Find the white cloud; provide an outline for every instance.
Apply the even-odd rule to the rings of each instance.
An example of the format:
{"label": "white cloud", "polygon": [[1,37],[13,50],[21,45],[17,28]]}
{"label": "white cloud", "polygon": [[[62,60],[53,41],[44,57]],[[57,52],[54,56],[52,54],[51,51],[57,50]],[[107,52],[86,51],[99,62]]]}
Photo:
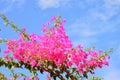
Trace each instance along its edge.
{"label": "white cloud", "polygon": [[[90,1],[88,0],[84,0],[86,1],[79,1],[78,3],[82,2],[81,5],[86,5],[83,7],[88,7],[88,5],[90,6],[91,3],[92,6],[93,4],[94,3],[96,3],[96,5],[99,4],[98,6],[95,6],[87,9],[89,9],[88,12],[90,13],[82,18],[78,18],[76,21],[75,20],[73,24],[69,25],[69,27],[67,29],[69,33],[70,36],[75,36],[78,38],[76,39],[80,38],[82,39],[79,39],[83,41],[78,41],[80,40],[73,42],[76,44],[80,43],[78,42],[83,42],[84,45],[89,45],[93,43],[96,43],[97,41],[97,40],[96,36],[101,35],[105,36],[104,35],[104,34],[114,32],[118,29],[116,25],[118,22],[120,22],[109,20],[113,17],[118,14],[119,14],[120,10],[119,12],[120,8],[120,0],[102,0],[103,4],[101,4],[98,2],[100,1],[92,0],[93,2],[93,3],[88,2]],[[93,39],[90,38],[92,37]],[[89,3],[90,3],[89,5],[88,3]]]}
{"label": "white cloud", "polygon": [[70,34],[71,34],[79,36],[84,36],[85,37],[92,36],[98,33],[96,32],[98,31],[91,31],[93,30],[89,27],[92,27],[86,23],[87,24],[83,23],[79,23],[78,25],[78,22],[76,22],[70,26],[69,29],[70,31],[71,29]]}
{"label": "white cloud", "polygon": [[79,20],[78,20],[72,24],[68,27],[68,31],[70,31],[69,35],[76,35],[80,37],[80,36],[83,37],[90,37],[95,36],[99,34],[103,34],[109,32],[113,32],[117,29],[111,24],[110,24],[107,22],[99,23],[98,21],[98,25],[95,23],[92,22],[97,22],[93,20],[91,23],[91,21],[89,22],[81,22],[80,18]]}
{"label": "white cloud", "polygon": [[39,4],[42,9],[51,8],[52,7],[56,8],[59,7],[60,3],[59,5],[59,0],[39,0]]}
{"label": "white cloud", "polygon": [[[95,36],[99,34],[103,34],[109,32],[114,32],[116,31],[118,26],[116,28],[116,24],[119,22],[115,21],[111,21],[113,20],[109,21],[109,19],[110,19],[116,15],[120,13],[120,0],[100,0],[104,3],[98,6],[95,6],[91,8],[90,7],[88,11],[89,13],[89,14],[85,16],[83,17],[85,18],[78,18],[74,23],[70,25],[68,30],[70,31],[70,35],[77,35],[87,37]],[[90,3],[90,4],[95,3],[97,4],[95,5],[100,4],[99,1],[93,0],[91,1],[93,2],[91,3],[90,2],[89,0],[84,0],[86,1],[80,1],[77,3],[83,2],[80,4],[84,4],[87,8],[89,4],[88,3]]]}
{"label": "white cloud", "polygon": [[[89,11],[89,12],[88,16],[90,14],[91,16],[91,14],[95,17],[100,19],[104,21],[104,20],[108,20],[114,16],[118,14],[119,14],[120,10],[120,0],[83,0],[79,1],[76,3],[75,4],[78,5],[78,6],[80,10],[82,6],[83,9],[89,9],[85,11]],[[74,5],[74,1],[73,3]]]}
{"label": "white cloud", "polygon": [[95,13],[93,15],[97,17],[95,18],[98,18],[104,21],[108,20],[114,16],[118,14],[119,14],[120,10],[120,0],[103,0],[103,4],[101,6],[97,7],[96,8],[95,10],[94,8],[92,13]]}
{"label": "white cloud", "polygon": [[106,9],[107,8],[111,8],[120,6],[120,0],[104,0],[105,4]]}
{"label": "white cloud", "polygon": [[[93,19],[93,21],[88,19],[91,19],[93,16],[90,17],[86,16],[87,18],[84,19],[89,21],[83,21],[85,20],[81,21],[81,19],[79,19],[77,20],[66,29],[68,33],[69,36],[74,37],[73,42],[73,43],[76,47],[77,44],[81,44],[86,47],[89,46],[93,45],[97,43],[98,40],[99,42],[99,39],[95,36],[101,35],[105,36],[103,35],[110,32],[115,32],[116,30],[116,26],[115,28],[114,24],[110,23],[105,21],[106,22],[97,22],[97,21]],[[76,36],[76,40],[75,38]],[[95,22],[97,23],[94,23]]]}
{"label": "white cloud", "polygon": [[22,6],[25,2],[25,0],[1,0],[0,3],[3,4],[2,8],[0,8],[2,10],[0,12],[3,13],[9,12],[10,11],[14,9],[15,8],[21,8]]}
{"label": "white cloud", "polygon": [[39,7],[42,9],[53,8],[57,8],[62,6],[68,3],[70,1],[68,0],[39,0],[38,3]]}

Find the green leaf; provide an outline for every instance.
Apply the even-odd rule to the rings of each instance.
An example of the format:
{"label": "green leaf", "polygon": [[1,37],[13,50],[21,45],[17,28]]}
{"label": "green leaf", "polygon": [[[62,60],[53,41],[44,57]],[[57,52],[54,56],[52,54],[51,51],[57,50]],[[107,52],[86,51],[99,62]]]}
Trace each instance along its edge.
{"label": "green leaf", "polygon": [[32,73],[37,74],[36,69],[33,69],[32,67]]}
{"label": "green leaf", "polygon": [[3,19],[4,20],[6,20],[8,18],[3,14],[0,15]]}
{"label": "green leaf", "polygon": [[0,44],[2,44],[2,39],[0,39]]}
{"label": "green leaf", "polygon": [[60,74],[60,73],[57,69],[56,72],[55,70],[56,74]]}
{"label": "green leaf", "polygon": [[26,75],[22,73],[19,75],[26,77]]}
{"label": "green leaf", "polygon": [[12,62],[8,61],[9,62],[6,62],[5,66],[6,66],[8,70],[12,70],[11,69],[13,65]]}
{"label": "green leaf", "polygon": [[11,28],[12,27],[14,30],[16,27],[16,25],[12,24]]}
{"label": "green leaf", "polygon": [[4,63],[1,58],[0,63],[0,67],[3,66]]}
{"label": "green leaf", "polygon": [[8,21],[6,21],[4,22],[5,26],[8,26]]}
{"label": "green leaf", "polygon": [[17,28],[13,31],[18,32],[18,28]]}
{"label": "green leaf", "polygon": [[31,40],[30,39],[26,33],[23,33],[23,35],[26,39],[27,37],[27,40]]}
{"label": "green leaf", "polygon": [[86,78],[88,78],[87,72],[84,72],[83,76]]}
{"label": "green leaf", "polygon": [[59,15],[58,14],[56,21],[56,23],[59,23],[60,21],[61,16]]}
{"label": "green leaf", "polygon": [[73,72],[76,71],[76,68],[72,68]]}
{"label": "green leaf", "polygon": [[109,48],[111,49],[107,52],[112,53],[113,52],[113,48]]}
{"label": "green leaf", "polygon": [[14,64],[13,62],[14,68],[18,68],[19,66],[19,64],[15,63]]}
{"label": "green leaf", "polygon": [[94,70],[94,66],[90,66],[90,69],[93,70]]}

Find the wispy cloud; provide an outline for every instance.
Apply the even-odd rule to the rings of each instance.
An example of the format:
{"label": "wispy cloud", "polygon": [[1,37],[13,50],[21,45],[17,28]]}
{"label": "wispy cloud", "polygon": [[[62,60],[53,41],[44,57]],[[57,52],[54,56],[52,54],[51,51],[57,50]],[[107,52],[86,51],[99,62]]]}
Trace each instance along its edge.
{"label": "wispy cloud", "polygon": [[96,8],[92,10],[91,9],[92,13],[95,13],[93,15],[97,17],[95,18],[98,18],[104,21],[108,20],[112,18],[116,15],[120,13],[119,9],[120,11],[120,0],[103,0],[103,4],[101,4],[101,5],[96,7]]}
{"label": "wispy cloud", "polygon": [[[78,20],[74,22],[74,23],[70,25],[68,29],[70,32],[69,34],[72,35],[76,35],[82,37],[89,37],[96,36],[101,34],[101,35],[105,33],[111,32],[115,32],[116,28],[114,25],[114,23],[113,25],[111,21],[111,23],[107,22],[98,22],[94,20],[93,21],[89,21],[89,19],[86,23],[86,21],[81,21],[79,18]],[[97,23],[94,23],[95,22]]]}
{"label": "wispy cloud", "polygon": [[[90,21],[91,20],[85,21],[81,21],[81,19],[79,19],[77,20],[67,28],[68,35],[71,35],[69,36],[74,37],[73,41],[74,45],[79,44],[81,44],[86,47],[89,46],[93,45],[97,43],[97,41],[99,41],[98,37],[96,36],[102,35],[104,38],[104,35],[109,33],[114,32],[117,30],[117,26],[116,28],[115,24],[108,22],[104,21],[106,22],[102,21],[104,22],[97,22],[96,20]],[[88,19],[86,18],[85,18],[86,20]],[[92,19],[92,16],[91,17]],[[94,23],[95,22],[97,23]]]}
{"label": "wispy cloud", "polygon": [[39,7],[42,9],[53,8],[57,8],[62,6],[69,2],[69,0],[39,0],[38,3]]}
{"label": "wispy cloud", "polygon": [[4,6],[2,6],[0,7],[1,11],[0,10],[1,13],[5,13],[10,11],[14,9],[15,8],[21,8],[21,7],[25,2],[25,0],[0,0],[0,4]]}
{"label": "wispy cloud", "polygon": [[[101,4],[100,1],[92,0],[92,4],[89,0],[84,0],[86,1],[80,1],[77,3],[81,2],[82,7],[84,4],[85,6],[83,7],[88,7],[83,9],[87,9],[90,5],[91,7],[88,10],[88,15],[82,15],[85,17],[81,17],[79,18],[75,21],[74,22],[73,24],[69,25],[68,31],[70,31],[69,34],[71,36],[76,36],[77,38],[78,39],[79,36],[82,40],[84,40],[83,42],[87,43],[91,42],[90,45],[93,41],[94,44],[97,40],[97,36],[99,35],[103,35],[115,32],[117,29],[118,31],[118,27],[120,26],[116,26],[119,24],[119,19],[117,18],[113,20],[113,16],[115,18],[116,15],[119,15],[120,11],[119,12],[120,8],[120,0],[101,0]],[[94,4],[93,3],[97,5],[97,6],[92,6]],[[78,44],[80,42],[82,42],[78,40],[78,43],[75,44]],[[92,37],[93,39],[90,38]],[[94,39],[96,40],[93,40]]]}
{"label": "wispy cloud", "polygon": [[[86,5],[87,8],[89,4],[88,3],[92,4],[93,3],[97,3],[95,4],[97,5],[99,4],[99,6],[95,6],[90,8],[89,7],[88,13],[89,11],[89,14],[84,16],[84,18],[78,18],[74,23],[70,25],[70,30],[72,30],[71,34],[72,33],[82,35],[87,37],[92,36],[99,34],[104,33],[111,30],[114,31],[116,30],[114,29],[118,27],[115,26],[117,23],[118,22],[114,23],[116,20],[112,21],[112,20],[110,21],[111,18],[116,17],[114,16],[120,13],[119,9],[120,11],[120,0],[101,0],[103,4],[101,4],[101,6],[99,2],[100,1],[92,0],[92,3],[89,0],[84,0],[86,1],[79,1],[77,2],[85,5]],[[119,20],[118,18],[117,20]]]}
{"label": "wispy cloud", "polygon": [[83,23],[78,20],[77,21],[70,25],[68,29],[68,30],[72,30],[70,31],[70,35],[74,34],[73,35],[85,36],[86,37],[91,36],[97,34],[97,32],[96,31],[92,31],[91,27],[93,27],[88,24],[89,23],[83,22]]}

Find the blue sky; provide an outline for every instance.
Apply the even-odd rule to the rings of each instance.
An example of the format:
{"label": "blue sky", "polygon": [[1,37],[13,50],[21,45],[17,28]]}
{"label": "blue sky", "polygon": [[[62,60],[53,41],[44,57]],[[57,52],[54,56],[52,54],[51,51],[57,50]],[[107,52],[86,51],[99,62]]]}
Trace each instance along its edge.
{"label": "blue sky", "polygon": [[[62,17],[67,19],[67,23],[65,25],[65,29],[70,38],[74,44],[74,45],[81,44],[85,47],[96,46],[97,49],[101,49],[106,50],[112,47],[113,49],[114,47],[114,51],[111,55],[111,59],[109,60],[110,64],[109,67],[105,67],[101,70],[102,69],[97,69],[96,71],[96,75],[102,77],[104,77],[105,80],[119,80],[120,72],[120,25],[120,0],[0,0],[0,13],[4,13],[8,18],[10,20],[17,24],[21,27],[26,27],[28,33],[32,33],[41,34],[41,32],[42,24],[49,20],[52,16],[61,15]],[[0,37],[6,37],[7,39],[11,39],[19,36],[13,32],[11,28],[6,28],[3,24],[3,22],[1,18],[0,20],[0,28],[2,28],[2,30],[0,33]],[[0,45],[1,48],[5,49],[6,48],[2,45]]]}

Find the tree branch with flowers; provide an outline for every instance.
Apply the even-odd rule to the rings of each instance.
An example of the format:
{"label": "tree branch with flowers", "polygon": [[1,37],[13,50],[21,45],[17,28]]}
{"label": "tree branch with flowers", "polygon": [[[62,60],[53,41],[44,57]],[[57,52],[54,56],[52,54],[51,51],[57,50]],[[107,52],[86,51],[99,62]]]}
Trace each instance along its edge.
{"label": "tree branch with flowers", "polygon": [[[107,54],[113,51],[112,50],[112,49],[105,51],[101,50],[97,51],[93,48],[84,49],[83,46],[79,45],[75,47],[73,47],[72,41],[71,41],[66,33],[65,34],[64,24],[66,21],[64,18],[62,21],[60,16],[58,16],[52,17],[49,22],[45,23],[42,30],[43,34],[42,35],[32,34],[27,34],[26,32],[26,28],[23,28],[21,29],[12,22],[9,21],[5,15],[1,14],[0,17],[5,21],[5,25],[7,26],[11,26],[11,29],[12,27],[14,31],[19,33],[19,37],[18,39],[14,39],[8,40],[2,38],[0,39],[0,43],[6,42],[7,49],[3,51],[4,57],[0,58],[0,67],[2,67],[4,66],[10,70],[11,70],[14,68],[25,68],[29,70],[35,76],[29,77],[28,76],[22,73],[18,74],[12,71],[14,75],[13,76],[12,80],[16,80],[20,78],[18,77],[24,76],[23,80],[39,80],[39,78],[40,78],[38,74],[40,73],[43,74],[44,72],[48,72],[47,73],[48,80],[81,80],[84,78],[88,79],[88,74],[94,74],[94,72],[97,68],[101,68],[105,65],[108,66],[108,59],[111,57]],[[52,27],[47,27],[50,26]]]}

